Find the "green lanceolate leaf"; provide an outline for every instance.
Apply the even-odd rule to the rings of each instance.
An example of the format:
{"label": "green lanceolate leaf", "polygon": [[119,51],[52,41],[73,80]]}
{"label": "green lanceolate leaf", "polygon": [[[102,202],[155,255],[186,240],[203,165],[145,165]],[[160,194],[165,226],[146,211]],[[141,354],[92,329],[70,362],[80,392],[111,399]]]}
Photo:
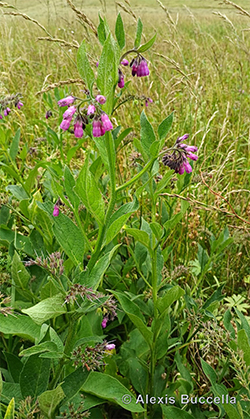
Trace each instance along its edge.
{"label": "green lanceolate leaf", "polygon": [[79,74],[86,83],[89,90],[92,91],[92,87],[95,81],[95,78],[94,73],[89,63],[86,51],[85,41],[83,41],[77,52],[77,66]]}
{"label": "green lanceolate leaf", "polygon": [[111,291],[119,301],[124,311],[142,335],[148,344],[150,345],[152,344],[153,334],[149,328],[148,328],[144,322],[144,318],[140,311],[139,307],[137,305],[124,295],[118,292]]}
{"label": "green lanceolate leaf", "polygon": [[[120,244],[116,245],[118,246],[113,247],[113,249],[100,258],[91,271],[88,277],[84,281],[84,285],[92,288],[93,289],[97,289],[99,285],[102,280],[103,276],[108,268],[112,258],[117,249],[119,248]],[[83,274],[85,273],[84,271]]]}
{"label": "green lanceolate leaf", "polygon": [[5,414],[4,419],[14,419],[15,403],[15,402],[14,398],[12,398],[8,406]]}
{"label": "green lanceolate leaf", "polygon": [[8,185],[6,188],[7,191],[10,191],[13,196],[19,200],[21,200],[29,198],[29,197],[23,187],[19,185]]}
{"label": "green lanceolate leaf", "polygon": [[238,346],[239,350],[241,350],[244,355],[244,359],[247,366],[249,367],[250,365],[250,347],[248,338],[244,329],[242,329],[238,331]]}
{"label": "green lanceolate leaf", "polygon": [[44,413],[48,419],[54,419],[55,412],[57,407],[62,400],[64,399],[65,395],[61,385],[60,384],[58,387],[53,390],[46,391],[41,394],[38,398],[39,406],[43,414]]}
{"label": "green lanceolate leaf", "polygon": [[158,308],[162,316],[164,313],[172,303],[176,301],[184,294],[184,290],[183,290],[177,285],[176,285],[166,292],[164,296],[160,298],[158,298],[157,305]]}
{"label": "green lanceolate leaf", "polygon": [[73,189],[75,186],[75,180],[70,170],[67,166],[65,166],[64,175],[64,182],[65,190],[66,194],[72,205],[76,208],[78,207],[80,202],[79,198],[76,194]]}
{"label": "green lanceolate leaf", "polygon": [[40,332],[40,327],[30,318],[26,316],[20,315],[10,316],[6,317],[2,314],[0,314],[0,332],[10,335],[16,335],[24,339],[30,340],[32,342],[39,338]]}
{"label": "green lanceolate leaf", "polygon": [[136,48],[136,50],[139,46],[141,42],[141,38],[142,34],[143,26],[141,19],[139,18],[137,22],[136,39],[135,37],[134,48]]}
{"label": "green lanceolate leaf", "polygon": [[141,243],[145,246],[150,250],[151,250],[150,242],[150,238],[147,232],[138,229],[132,228],[128,228],[126,227],[125,229],[128,234],[134,237],[135,241],[137,241]]}
{"label": "green lanceolate leaf", "polygon": [[104,45],[105,41],[107,37],[106,29],[105,27],[105,23],[101,16],[99,14],[99,24],[97,30],[99,42],[102,44],[100,45]]}
{"label": "green lanceolate leaf", "polygon": [[103,225],[104,221],[105,212],[104,207],[104,202],[100,191],[91,172],[89,170],[89,157],[88,155],[76,182],[76,187],[75,189],[78,196],[79,196],[89,212],[91,213],[98,223],[99,225]]}
{"label": "green lanceolate leaf", "polygon": [[50,360],[39,358],[39,355],[33,355],[29,357],[24,365],[20,375],[20,385],[22,394],[24,398],[30,396],[35,398],[46,390],[48,385],[50,374]]}
{"label": "green lanceolate leaf", "polygon": [[112,241],[119,232],[130,216],[131,214],[139,208],[139,203],[136,197],[133,202],[125,204],[118,209],[111,217],[109,225],[106,236],[106,244],[107,244]]}
{"label": "green lanceolate leaf", "polygon": [[143,148],[145,153],[150,157],[150,149],[151,145],[155,142],[155,134],[152,126],[148,120],[146,115],[145,115],[144,111],[142,111],[140,119],[141,127],[141,144]]}
{"label": "green lanceolate leaf", "polygon": [[15,161],[16,156],[17,156],[19,145],[21,131],[19,127],[12,141],[9,152],[10,157],[12,161]]}
{"label": "green lanceolate leaf", "polygon": [[145,44],[144,44],[141,46],[140,47],[137,51],[140,53],[142,53],[146,51],[151,48],[154,43],[156,38],[156,34]]}
{"label": "green lanceolate leaf", "polygon": [[121,50],[124,48],[125,44],[125,34],[123,22],[122,18],[120,14],[120,12],[117,17],[115,29],[115,33],[118,44]]}
{"label": "green lanceolate leaf", "polygon": [[62,388],[64,393],[67,399],[63,402],[65,403],[75,396],[79,391],[86,380],[89,374],[87,370],[80,367],[73,372],[64,379],[62,384]]}
{"label": "green lanceolate leaf", "polygon": [[34,321],[38,324],[42,324],[46,321],[53,318],[65,313],[67,310],[64,303],[64,299],[62,295],[58,293],[58,295],[46,299],[31,307],[27,309],[23,309],[22,312],[28,315]]}
{"label": "green lanceolate leaf", "polygon": [[19,292],[21,291],[25,291],[25,293],[29,295],[26,290],[29,282],[30,276],[27,270],[26,270],[17,253],[15,252],[12,263],[11,272],[13,281],[15,286]]}
{"label": "green lanceolate leaf", "polygon": [[173,114],[172,112],[169,116],[164,119],[158,127],[158,135],[160,140],[165,138],[169,131],[172,125],[173,121]]}
{"label": "green lanceolate leaf", "polygon": [[45,352],[55,352],[57,349],[57,347],[55,343],[48,341],[47,341],[31,347],[24,350],[19,353],[19,356],[30,356],[35,354],[39,354]]}
{"label": "green lanceolate leaf", "polygon": [[109,34],[105,42],[99,62],[98,69],[97,85],[100,90],[101,94],[106,97],[106,103],[101,107],[105,112],[110,115],[113,109],[113,103],[114,89],[118,81],[118,66],[119,62],[120,50],[116,42],[111,34]]}
{"label": "green lanceolate leaf", "polygon": [[[128,410],[132,412],[143,412],[143,409],[140,404],[137,404],[134,395],[124,386],[115,378],[106,374],[100,372],[96,372],[92,371],[85,382],[82,387],[82,391],[96,396],[101,398],[112,403],[115,403],[119,405],[124,409]],[[126,400],[125,395],[129,396]],[[130,402],[126,403],[129,398]]]}
{"label": "green lanceolate leaf", "polygon": [[173,216],[173,217],[164,224],[164,227],[166,230],[173,229],[178,223],[182,218],[184,215],[186,211],[190,205],[190,203],[186,201],[182,201],[181,204],[181,211]]}

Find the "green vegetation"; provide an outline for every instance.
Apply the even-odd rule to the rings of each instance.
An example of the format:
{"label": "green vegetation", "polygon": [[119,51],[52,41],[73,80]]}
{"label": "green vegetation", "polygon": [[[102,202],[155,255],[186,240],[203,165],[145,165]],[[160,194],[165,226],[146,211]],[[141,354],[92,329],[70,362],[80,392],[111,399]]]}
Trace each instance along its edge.
{"label": "green vegetation", "polygon": [[[112,1],[75,1],[76,11],[70,0],[40,0],[36,2],[13,0],[10,8],[0,2],[1,21],[0,32],[0,100],[20,92],[24,106],[20,110],[15,107],[0,123],[0,418],[58,419],[63,417],[118,418],[158,419],[181,418],[204,418],[246,419],[250,418],[250,325],[249,282],[250,193],[249,186],[250,160],[250,41],[248,1],[223,2],[185,1],[170,0],[166,3],[137,0],[116,4]],[[77,97],[78,110],[84,111],[85,103],[94,103],[99,112],[106,111],[115,129],[98,138],[93,137],[92,120],[87,119],[83,138],[76,138],[70,130],[63,132],[59,127],[66,109],[58,106],[56,102],[69,95]],[[193,173],[177,174],[162,164],[162,157],[184,133],[189,133],[188,144],[198,147],[198,160],[192,163]],[[134,49],[126,58],[130,60],[156,32],[156,41],[140,52],[147,58],[150,77],[131,77],[131,67],[122,67],[125,80],[125,89],[117,89],[119,59],[127,50]],[[233,397],[237,403],[181,404],[181,393],[193,397]],[[174,398],[175,403],[158,406],[136,403],[137,395]],[[106,104],[97,104],[94,99],[98,93],[108,98]],[[107,342],[115,343],[116,349],[107,354]],[[122,401],[123,394],[132,399],[131,405]],[[59,216],[52,216],[56,205],[60,210]],[[142,34],[139,29],[138,18],[144,23]],[[44,118],[49,109],[53,116]],[[144,106],[150,97],[154,102]],[[113,42],[110,32],[117,35]],[[100,363],[99,352],[105,364]]]}

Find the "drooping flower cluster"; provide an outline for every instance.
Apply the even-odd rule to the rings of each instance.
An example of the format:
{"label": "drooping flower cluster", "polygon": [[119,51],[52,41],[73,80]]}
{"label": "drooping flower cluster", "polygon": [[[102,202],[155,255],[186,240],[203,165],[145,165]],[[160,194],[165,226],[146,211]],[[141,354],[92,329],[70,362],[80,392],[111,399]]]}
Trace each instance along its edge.
{"label": "drooping flower cluster", "polygon": [[68,106],[68,109],[64,112],[62,121],[60,125],[60,128],[66,131],[69,129],[74,115],[75,115],[74,122],[74,133],[76,138],[83,138],[84,130],[87,124],[92,123],[92,133],[94,137],[100,137],[104,135],[106,131],[109,131],[113,129],[113,126],[107,114],[103,112],[100,106],[106,103],[106,98],[101,95],[97,95],[93,101],[89,100],[89,104],[87,108],[85,107],[80,109],[81,102],[76,108],[73,104],[77,99],[71,95],[57,102],[60,107]]}
{"label": "drooping flower cluster", "polygon": [[188,158],[195,161],[199,158],[194,152],[198,150],[196,146],[190,146],[182,142],[189,138],[189,134],[186,134],[181,137],[178,137],[173,148],[173,152],[165,154],[162,159],[163,164],[173,170],[177,173],[182,174],[186,171],[186,173],[192,173],[192,167],[188,161]]}
{"label": "drooping flower cluster", "polygon": [[[21,95],[22,94],[18,93],[15,95],[6,96],[4,99],[0,100],[0,120],[1,118],[2,120],[4,115],[5,117],[9,115],[11,111],[11,107],[15,106],[16,108],[20,110],[23,105],[24,104],[20,101]],[[3,112],[3,116],[2,114]]]}
{"label": "drooping flower cluster", "polygon": [[97,343],[94,347],[90,346],[81,345],[76,348],[71,354],[71,358],[73,361],[73,365],[77,368],[80,364],[84,370],[85,367],[88,371],[92,370],[93,371],[99,369],[105,365],[103,358],[108,355],[111,355],[110,351],[115,350],[115,344],[109,343],[105,340],[101,343]]}
{"label": "drooping flower cluster", "polygon": [[[148,76],[150,72],[149,71],[146,59],[141,55],[139,53],[136,58],[135,58],[130,62],[130,66],[132,69],[132,76],[143,77]],[[122,70],[119,67],[118,72],[118,86],[119,88],[123,88],[125,84],[124,77]],[[129,61],[127,59],[123,59],[122,58],[121,63],[124,67],[129,65]],[[147,102],[146,105],[147,107]]]}
{"label": "drooping flower cluster", "polygon": [[110,296],[105,302],[102,306],[103,308],[104,317],[102,321],[102,328],[106,328],[108,320],[109,321],[114,321],[115,317],[117,317],[117,306],[116,302],[112,296]]}
{"label": "drooping flower cluster", "polygon": [[61,252],[56,252],[49,255],[48,258],[40,257],[40,256],[35,259],[36,260],[32,260],[25,262],[25,267],[36,265],[41,267],[50,271],[52,275],[62,275],[64,271],[64,267],[63,265],[64,261],[61,256]]}

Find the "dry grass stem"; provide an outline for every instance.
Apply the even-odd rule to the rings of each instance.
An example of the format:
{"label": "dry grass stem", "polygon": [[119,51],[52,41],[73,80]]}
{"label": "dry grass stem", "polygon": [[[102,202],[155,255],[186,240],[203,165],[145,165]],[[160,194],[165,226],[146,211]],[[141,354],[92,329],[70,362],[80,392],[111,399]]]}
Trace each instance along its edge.
{"label": "dry grass stem", "polygon": [[40,94],[44,93],[57,87],[60,87],[65,85],[74,84],[85,85],[84,81],[81,79],[67,79],[69,80],[62,81],[55,83],[52,84],[48,86],[40,91],[36,93],[36,96]]}
{"label": "dry grass stem", "polygon": [[231,1],[227,0],[223,0],[224,3],[227,4],[231,5],[232,6],[241,12],[241,14],[245,15],[250,18],[250,13],[248,12],[239,5],[234,3]]}
{"label": "dry grass stem", "polygon": [[23,17],[24,19],[30,21],[34,23],[38,26],[44,31],[46,32],[49,37],[51,37],[51,36],[47,30],[41,23],[27,15],[23,13],[19,12],[4,12],[4,15],[8,15],[19,16]]}
{"label": "dry grass stem", "polygon": [[79,48],[79,46],[78,42],[74,40],[73,43],[66,41],[62,39],[46,37],[38,37],[38,40],[47,40],[45,41],[60,43],[61,46],[65,46],[73,48]]}
{"label": "dry grass stem", "polygon": [[123,4],[119,2],[116,2],[116,6],[117,5],[128,14],[132,16],[133,17],[135,21],[137,21],[137,17],[133,11],[130,7],[128,8]]}
{"label": "dry grass stem", "polygon": [[80,19],[82,21],[91,29],[96,36],[97,38],[98,34],[97,30],[94,24],[83,12],[76,8],[72,1],[71,0],[67,0],[67,2],[71,8],[77,15]]}

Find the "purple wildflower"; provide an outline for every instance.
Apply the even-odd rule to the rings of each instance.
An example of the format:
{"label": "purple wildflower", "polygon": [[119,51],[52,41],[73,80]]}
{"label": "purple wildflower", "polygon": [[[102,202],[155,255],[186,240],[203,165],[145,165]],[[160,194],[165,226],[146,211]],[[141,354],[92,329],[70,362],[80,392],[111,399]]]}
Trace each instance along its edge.
{"label": "purple wildflower", "polygon": [[72,96],[68,96],[68,97],[62,99],[58,101],[58,106],[61,107],[69,106],[74,103],[76,99]]}
{"label": "purple wildflower", "polygon": [[190,136],[186,134],[181,137],[178,137],[176,141],[174,146],[174,150],[171,154],[169,153],[165,154],[162,159],[163,164],[167,166],[173,170],[177,173],[181,175],[186,171],[186,173],[192,173],[192,167],[186,158],[196,161],[199,157],[197,155],[192,153],[192,151],[197,151],[197,146],[191,146],[184,144],[180,144]]}
{"label": "purple wildflower", "polygon": [[108,320],[108,317],[104,317],[101,324],[102,326],[102,328],[106,328]]}
{"label": "purple wildflower", "polygon": [[119,74],[118,83],[118,87],[123,88],[125,84],[124,81],[124,76],[121,70],[119,68],[118,71],[118,76]]}
{"label": "purple wildflower", "polygon": [[137,59],[133,59],[130,64],[130,67],[132,67],[132,76],[134,77],[137,73],[138,66],[138,62]]}
{"label": "purple wildflower", "polygon": [[76,111],[76,110],[75,106],[70,106],[64,113],[63,115],[63,119],[69,119],[71,121],[73,116]]}
{"label": "purple wildflower", "polygon": [[104,132],[112,130],[113,128],[112,124],[107,114],[103,113],[101,116],[102,125],[104,130]]}
{"label": "purple wildflower", "polygon": [[76,120],[74,124],[74,134],[76,138],[82,138],[83,136],[83,121],[82,123],[81,116],[80,118],[76,118]]}
{"label": "purple wildflower", "polygon": [[96,62],[96,67],[100,66],[99,65],[99,62]]}
{"label": "purple wildflower", "polygon": [[55,204],[53,212],[53,216],[55,217],[59,216],[60,210],[58,206],[56,205]]}
{"label": "purple wildflower", "polygon": [[20,110],[23,105],[24,104],[20,101],[19,101],[14,105]]}
{"label": "purple wildflower", "polygon": [[149,70],[147,64],[147,60],[146,62],[145,58],[142,58],[142,59],[137,69],[137,77],[141,77],[148,76],[149,74]]}
{"label": "purple wildflower", "polygon": [[52,112],[53,111],[50,110],[46,111],[45,118],[47,119],[51,117],[52,116]]}
{"label": "purple wildflower", "polygon": [[111,350],[115,349],[115,344],[106,344],[106,350]]}
{"label": "purple wildflower", "polygon": [[102,124],[100,120],[94,120],[92,125],[93,129],[92,133],[93,137],[100,137],[104,134],[102,130]]}
{"label": "purple wildflower", "polygon": [[129,61],[127,59],[123,59],[121,62],[122,65],[124,66],[128,66],[129,65]]}
{"label": "purple wildflower", "polygon": [[91,115],[95,113],[96,109],[94,105],[90,105],[88,106],[87,115]]}
{"label": "purple wildflower", "polygon": [[146,108],[147,106],[148,108],[148,103],[153,103],[153,100],[151,98],[147,98],[145,101]]}
{"label": "purple wildflower", "polygon": [[0,113],[0,120],[4,118],[3,117]]}
{"label": "purple wildflower", "polygon": [[95,99],[96,99],[96,101],[100,104],[105,104],[106,100],[106,98],[102,95],[97,95]]}
{"label": "purple wildflower", "polygon": [[60,128],[66,131],[69,129],[71,121],[71,119],[63,119],[60,125]]}
{"label": "purple wildflower", "polygon": [[4,116],[8,116],[11,111],[11,110],[8,106],[4,111]]}

